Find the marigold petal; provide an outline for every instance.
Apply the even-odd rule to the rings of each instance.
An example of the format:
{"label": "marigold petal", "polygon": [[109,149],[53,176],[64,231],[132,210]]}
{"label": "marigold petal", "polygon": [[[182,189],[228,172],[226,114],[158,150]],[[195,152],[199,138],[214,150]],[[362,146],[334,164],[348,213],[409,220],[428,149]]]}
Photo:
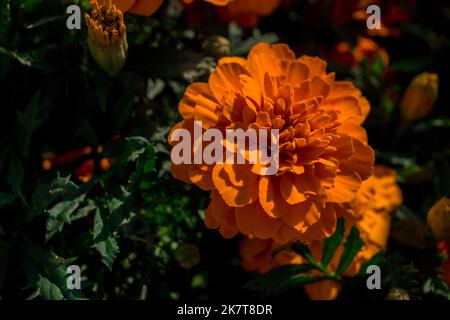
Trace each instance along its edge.
{"label": "marigold petal", "polygon": [[282,217],[288,211],[290,206],[284,199],[281,194],[280,189],[280,182],[278,178],[269,176],[261,176],[259,180],[259,201],[262,207],[268,216],[275,218]]}
{"label": "marigold petal", "polygon": [[214,72],[211,75],[209,79],[209,85],[211,90],[218,101],[221,101],[225,93],[231,91],[239,92],[242,88],[242,86],[239,75],[243,74],[250,75],[246,68],[239,64],[235,62],[228,63],[224,63],[218,66]]}
{"label": "marigold petal", "polygon": [[130,13],[147,16],[149,16],[156,12],[161,5],[163,1],[164,0],[136,0],[132,7],[129,10]]}
{"label": "marigold petal", "polygon": [[199,95],[206,97],[210,100],[215,100],[215,99],[210,89],[208,84],[199,82],[195,83],[189,85],[186,89],[185,93],[182,99],[179,104],[178,109],[181,115],[184,119],[188,119],[194,116],[195,105],[197,104],[197,99]]}
{"label": "marigold petal", "polygon": [[267,215],[257,201],[247,206],[236,208],[236,222],[240,230],[243,234],[248,235],[254,236],[261,239],[270,239],[273,235],[281,225],[281,222],[277,219],[272,218]]}
{"label": "marigold petal", "polygon": [[258,199],[258,175],[251,173],[251,165],[227,164],[216,164],[212,172],[213,183],[215,187],[220,194],[225,203],[231,207],[242,207],[254,202]]}
{"label": "marigold petal", "polygon": [[326,190],[327,197],[328,201],[338,203],[352,201],[361,184],[361,179],[359,175],[355,172],[350,170],[342,170],[335,178],[333,187]]}

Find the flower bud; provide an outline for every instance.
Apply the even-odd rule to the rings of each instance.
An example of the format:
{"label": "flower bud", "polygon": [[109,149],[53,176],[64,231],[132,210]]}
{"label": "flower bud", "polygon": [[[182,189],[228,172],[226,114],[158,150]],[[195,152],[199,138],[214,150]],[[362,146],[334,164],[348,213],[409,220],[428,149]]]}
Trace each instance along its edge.
{"label": "flower bud", "polygon": [[411,300],[409,294],[406,290],[399,288],[392,288],[386,297],[385,300]]}
{"label": "flower bud", "polygon": [[438,75],[434,73],[428,73],[424,72],[416,76],[411,82],[403,96],[400,105],[402,116],[407,120],[412,121],[423,118],[429,114],[438,96],[438,86],[439,82]]}
{"label": "flower bud", "polygon": [[444,197],[438,201],[429,209],[428,214],[427,220],[430,227],[437,241],[438,240],[450,240],[450,198]]}
{"label": "flower bud", "polygon": [[214,58],[219,58],[230,55],[230,43],[228,39],[224,37],[220,36],[212,36],[205,40],[202,45],[203,48],[209,56],[216,57]]}
{"label": "flower bud", "polygon": [[111,0],[105,0],[101,5],[95,0],[91,0],[92,9],[90,14],[86,13],[85,18],[88,29],[88,46],[92,56],[99,66],[111,76],[117,75],[121,70],[126,62],[128,47],[126,36],[126,27],[124,23],[122,11],[118,10],[116,6],[111,3]]}

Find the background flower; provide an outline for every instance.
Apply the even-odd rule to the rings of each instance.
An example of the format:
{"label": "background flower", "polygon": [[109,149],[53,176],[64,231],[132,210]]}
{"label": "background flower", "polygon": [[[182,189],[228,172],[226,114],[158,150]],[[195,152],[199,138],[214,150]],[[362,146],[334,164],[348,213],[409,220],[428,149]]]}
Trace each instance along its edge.
{"label": "background flower", "polygon": [[[353,278],[360,270],[361,266],[386,246],[389,235],[391,217],[390,212],[402,202],[402,193],[396,182],[396,173],[391,169],[383,166],[377,165],[372,176],[363,183],[352,204],[346,206],[347,216],[347,230],[353,222],[358,229],[364,244],[343,275]],[[243,268],[249,271],[256,271],[260,273],[264,273],[275,267],[287,264],[300,264],[308,262],[303,258],[269,240],[243,238],[240,245],[240,252]],[[316,300],[331,300],[336,298],[341,288],[340,282],[329,279],[306,285],[305,289],[310,298]],[[318,261],[322,260],[323,241],[313,241],[309,246],[313,254]],[[329,270],[333,272],[337,270],[344,247],[340,245],[328,266]]]}

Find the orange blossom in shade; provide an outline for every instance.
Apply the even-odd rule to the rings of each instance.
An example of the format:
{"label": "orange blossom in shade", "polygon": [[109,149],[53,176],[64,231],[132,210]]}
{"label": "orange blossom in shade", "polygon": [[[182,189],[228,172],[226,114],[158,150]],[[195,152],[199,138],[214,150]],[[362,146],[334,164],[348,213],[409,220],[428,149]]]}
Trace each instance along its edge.
{"label": "orange blossom in shade", "polygon": [[425,117],[430,113],[437,99],[438,95],[439,78],[436,73],[430,73],[424,72],[414,77],[405,92],[400,103],[400,108],[403,118],[408,121],[414,121]]}
{"label": "orange blossom in shade", "polygon": [[443,197],[432,206],[428,211],[427,221],[433,233],[434,237],[438,240],[450,240],[450,199],[446,197]]}
{"label": "orange blossom in shade", "polygon": [[227,22],[234,21],[242,27],[247,28],[252,28],[258,26],[259,18],[262,17],[271,15],[274,10],[279,7],[283,0],[236,0],[231,2],[226,6],[218,9],[219,16],[223,21]]}
{"label": "orange blossom in shade", "polygon": [[[155,13],[162,4],[163,0],[108,0],[113,2],[119,10],[120,10],[124,13],[127,12],[138,15],[149,16]],[[218,6],[223,6],[227,4],[233,0],[203,0]],[[195,0],[180,0],[185,3],[188,4]]]}
{"label": "orange blossom in shade", "polygon": [[[403,201],[400,188],[396,183],[396,175],[394,171],[386,167],[376,165],[374,175],[363,183],[355,198],[351,207],[347,208],[348,212],[347,217],[354,217],[346,220],[347,230],[352,223],[359,229],[364,245],[344,274],[350,277],[357,274],[364,263],[386,246],[390,227],[390,212]],[[243,268],[249,271],[255,271],[259,273],[264,273],[275,267],[287,264],[297,264],[306,263],[305,259],[292,252],[282,248],[271,240],[251,239],[246,237],[241,240],[240,247],[241,263]],[[334,280],[324,280],[305,286],[305,290],[311,299],[326,300],[335,299],[340,291],[340,284]],[[310,245],[311,251],[320,262],[322,252],[323,241],[312,241]],[[343,249],[343,244],[337,250],[335,255],[328,266],[330,271],[336,271]]]}
{"label": "orange blossom in shade", "polygon": [[387,52],[383,47],[379,46],[376,42],[369,38],[359,36],[357,40],[356,46],[354,48],[347,42],[343,41],[338,43],[331,51],[330,60],[339,65],[354,67],[360,65],[366,59],[371,65],[375,63],[377,59],[381,59],[381,62],[384,69],[389,65],[389,56]]}
{"label": "orange blossom in shade", "polygon": [[[383,37],[392,36],[396,37],[401,35],[400,25],[410,22],[413,17],[416,7],[417,0],[401,0],[397,1],[377,0],[336,0],[331,10],[331,15],[334,23],[338,25],[343,25],[351,23],[353,21],[358,21],[364,24],[364,28],[369,36],[378,36]],[[369,16],[367,12],[367,7],[371,5],[376,5],[380,7],[381,11],[381,29],[370,29],[366,28],[365,24]]]}
{"label": "orange blossom in shade", "polygon": [[[235,236],[238,232],[261,239],[273,238],[278,244],[286,243],[292,240],[319,240],[334,234],[337,218],[342,214],[335,205],[352,201],[362,182],[371,176],[373,171],[374,153],[367,143],[366,131],[361,125],[370,110],[369,103],[351,82],[335,80],[335,73],[326,73],[326,62],[316,57],[302,56],[298,59],[286,44],[271,45],[260,42],[252,48],[247,58],[233,57],[222,58],[206,83],[194,83],[188,87],[179,105],[179,111],[184,119],[172,129],[183,128],[193,131],[193,120],[202,121],[204,129],[215,128],[223,131],[227,128],[257,129],[262,128],[279,129],[279,171],[273,176],[260,175],[259,165],[243,164],[173,164],[171,169],[173,177],[188,183],[193,183],[205,190],[211,190],[211,201],[206,211],[205,220],[207,227],[218,230],[226,239]],[[173,147],[177,144],[169,134],[169,142]]]}

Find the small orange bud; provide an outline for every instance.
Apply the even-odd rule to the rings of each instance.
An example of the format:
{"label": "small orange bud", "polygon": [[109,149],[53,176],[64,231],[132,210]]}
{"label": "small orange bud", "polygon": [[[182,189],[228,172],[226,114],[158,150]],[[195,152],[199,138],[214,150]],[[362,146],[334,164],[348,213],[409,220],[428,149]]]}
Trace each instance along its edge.
{"label": "small orange bud", "polygon": [[52,168],[52,164],[50,160],[46,159],[45,158],[42,162],[42,166],[45,171],[47,171],[51,169]]}
{"label": "small orange bud", "polygon": [[128,47],[126,35],[126,27],[124,22],[122,13],[110,0],[100,3],[96,0],[91,0],[92,9],[90,13],[85,13],[85,18],[88,29],[88,46],[92,56],[99,66],[111,76],[117,75],[123,67],[127,59]]}
{"label": "small orange bud", "polygon": [[74,174],[81,182],[86,183],[93,177],[95,166],[95,162],[92,160],[85,160],[74,172]]}
{"label": "small orange bud", "polygon": [[402,98],[400,105],[402,116],[407,120],[412,121],[423,118],[429,114],[438,96],[438,91],[439,79],[437,74],[424,72],[418,75],[412,80]]}
{"label": "small orange bud", "polygon": [[100,167],[103,171],[108,171],[112,164],[112,159],[110,158],[102,158],[99,163]]}
{"label": "small orange bud", "polygon": [[450,240],[450,198],[444,197],[438,201],[429,209],[427,218],[428,224],[433,232],[434,235],[437,240]]}

